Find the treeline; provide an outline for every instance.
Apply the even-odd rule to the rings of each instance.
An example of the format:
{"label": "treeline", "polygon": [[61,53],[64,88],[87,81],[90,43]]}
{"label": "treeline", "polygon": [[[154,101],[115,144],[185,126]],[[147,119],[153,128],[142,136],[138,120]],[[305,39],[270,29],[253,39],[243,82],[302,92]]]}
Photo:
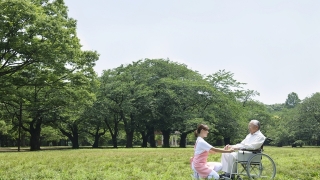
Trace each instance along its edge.
{"label": "treeline", "polygon": [[179,147],[186,147],[186,139],[195,129],[199,123],[207,123],[210,127],[210,135],[208,139],[212,144],[219,145],[237,142],[247,134],[247,125],[250,119],[258,119],[262,124],[262,131],[275,146],[290,145],[296,141],[312,145],[319,144],[319,92],[301,101],[295,93],[289,94],[286,102],[282,104],[266,105],[253,99],[260,94],[253,90],[245,89],[245,84],[234,79],[233,73],[223,70],[205,76],[188,68],[186,65],[173,62],[168,59],[145,59],[104,71],[100,77],[92,70],[99,57],[98,53],[94,51],[83,51],[76,34],[76,21],[68,17],[67,8],[62,0],[52,1],[44,0],[40,1],[36,0],[14,1],[5,0],[0,2],[0,38],[0,61],[0,89],[1,93],[0,102],[0,146],[30,146],[30,150],[39,150],[41,145],[68,145],[68,140],[74,149],[82,145],[89,145],[95,148],[111,144],[115,148],[123,144],[129,148],[137,144],[143,147],[156,147],[159,134],[163,136],[163,147],[170,147],[170,137],[173,132],[179,132]]}
{"label": "treeline", "polygon": [[267,126],[274,128],[270,132],[270,136],[273,140],[273,144],[278,146],[291,145],[294,147],[299,146],[305,145],[320,146],[320,92],[315,93],[308,97],[302,100],[301,101],[296,93],[292,92],[288,96],[284,104],[276,104],[267,106],[268,112],[272,114],[272,123]]}

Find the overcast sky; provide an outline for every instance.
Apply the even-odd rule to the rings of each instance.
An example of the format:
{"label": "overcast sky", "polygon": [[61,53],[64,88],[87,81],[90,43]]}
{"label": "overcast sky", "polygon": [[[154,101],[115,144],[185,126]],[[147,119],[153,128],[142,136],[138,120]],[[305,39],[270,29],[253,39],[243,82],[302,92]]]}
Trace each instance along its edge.
{"label": "overcast sky", "polygon": [[248,0],[244,1],[210,0],[161,0],[155,1],[145,0],[64,0],[69,9],[69,16],[77,20],[77,32],[84,50],[95,50],[101,55],[95,68],[99,75],[104,70],[118,67],[122,64],[127,64],[145,58],[168,58],[172,61],[186,64],[191,69],[195,70],[204,75],[212,74],[224,69],[233,73],[236,80],[247,84],[244,88],[258,91],[261,96],[254,98],[266,104],[284,103],[289,93],[296,92],[301,100],[320,90],[320,1],[312,0]]}

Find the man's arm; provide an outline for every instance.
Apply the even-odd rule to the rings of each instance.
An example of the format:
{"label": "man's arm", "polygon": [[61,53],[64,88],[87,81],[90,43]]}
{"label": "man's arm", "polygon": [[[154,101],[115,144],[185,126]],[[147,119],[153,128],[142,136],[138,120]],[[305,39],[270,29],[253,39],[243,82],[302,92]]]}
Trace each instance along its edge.
{"label": "man's arm", "polygon": [[245,138],[245,139],[242,140],[241,143],[233,145],[231,145],[227,144],[224,148],[225,149],[233,148],[235,150],[244,149],[243,147],[242,149],[242,144],[246,144],[244,142],[246,141],[249,136],[248,134]]}
{"label": "man's arm", "polygon": [[245,149],[252,150],[259,149],[261,147],[265,140],[265,137],[263,136],[257,136],[254,140],[254,141],[249,142],[243,141],[239,144],[238,145],[237,143],[235,148],[240,149]]}

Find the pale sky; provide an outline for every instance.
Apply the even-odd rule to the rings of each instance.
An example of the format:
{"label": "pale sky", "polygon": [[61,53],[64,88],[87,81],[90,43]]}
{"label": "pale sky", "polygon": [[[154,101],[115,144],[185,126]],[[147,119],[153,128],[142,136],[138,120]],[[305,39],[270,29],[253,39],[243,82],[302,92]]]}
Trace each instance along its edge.
{"label": "pale sky", "polygon": [[212,74],[224,69],[233,73],[236,80],[247,84],[244,88],[258,91],[261,95],[254,99],[267,104],[284,103],[289,93],[294,92],[302,99],[320,91],[320,0],[239,0],[235,1],[225,0],[160,0],[156,1],[147,0],[64,0],[69,9],[69,16],[77,20],[77,32],[84,50],[95,50],[101,55],[94,70],[99,74],[104,70],[115,68],[123,64],[128,64],[143,58],[168,58],[172,61],[186,64],[191,69],[195,70],[204,75]]}

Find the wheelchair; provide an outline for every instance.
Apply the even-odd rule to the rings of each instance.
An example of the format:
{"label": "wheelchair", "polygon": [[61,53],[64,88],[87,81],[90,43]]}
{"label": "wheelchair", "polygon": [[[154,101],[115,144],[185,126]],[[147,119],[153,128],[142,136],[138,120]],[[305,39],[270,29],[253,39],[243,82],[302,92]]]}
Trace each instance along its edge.
{"label": "wheelchair", "polygon": [[232,168],[235,169],[234,167],[236,166],[236,171],[235,173],[231,173],[231,177],[233,177],[233,179],[241,180],[248,179],[267,179],[271,180],[275,178],[276,172],[276,166],[272,158],[266,154],[263,153],[263,146],[258,150],[240,150],[236,153],[238,153],[237,159],[234,163]]}
{"label": "wheelchair", "polygon": [[[235,172],[231,174],[229,178],[228,177],[220,178],[222,180],[238,180],[255,179],[272,180],[275,178],[276,172],[276,166],[274,162],[271,157],[266,154],[263,153],[263,145],[260,149],[256,150],[245,150],[245,149],[237,151],[237,159],[234,163],[232,168]],[[211,178],[200,178],[199,174],[198,173],[194,171],[191,175],[192,179],[196,180],[200,180],[202,179],[206,180]]]}

